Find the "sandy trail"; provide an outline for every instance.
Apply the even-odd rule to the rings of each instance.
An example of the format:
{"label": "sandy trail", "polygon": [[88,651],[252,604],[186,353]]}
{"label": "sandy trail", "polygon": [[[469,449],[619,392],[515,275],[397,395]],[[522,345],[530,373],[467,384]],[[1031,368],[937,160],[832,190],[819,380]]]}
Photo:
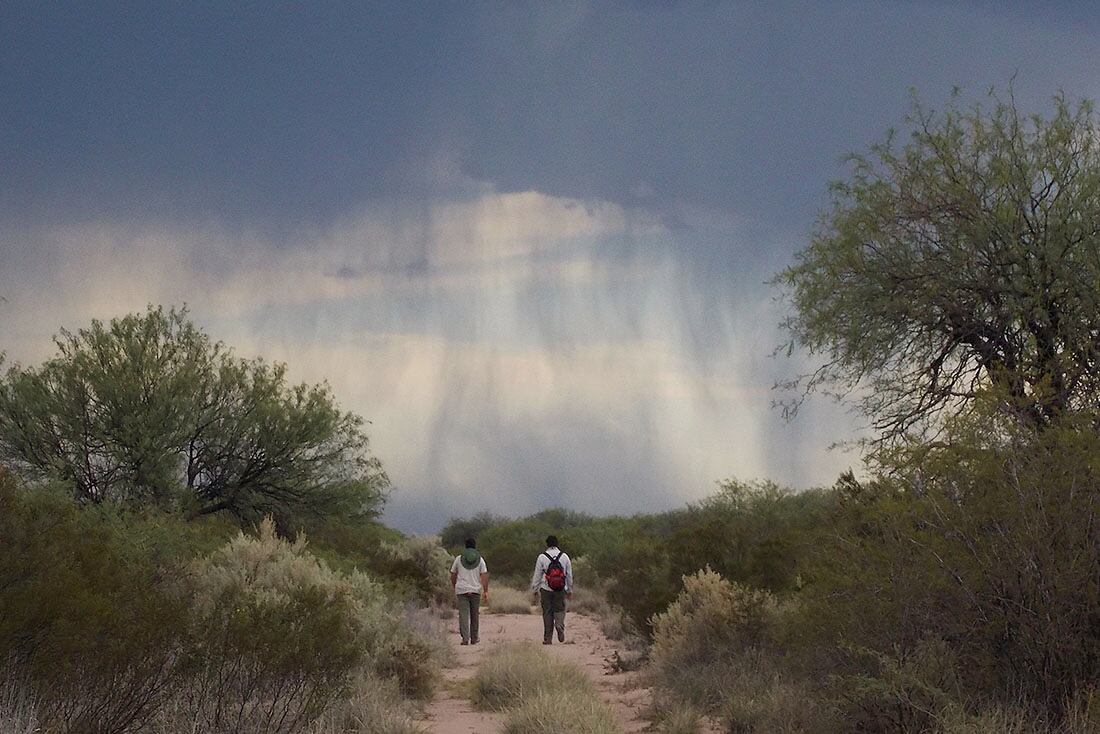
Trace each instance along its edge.
{"label": "sandy trail", "polygon": [[[427,707],[421,722],[432,734],[485,734],[502,731],[504,714],[475,711],[468,698],[463,696],[461,683],[473,677],[484,654],[500,645],[525,641],[540,642],[542,637],[542,619],[538,614],[482,614],[480,625],[480,644],[460,647],[457,632],[451,636],[456,658],[454,665],[444,670],[444,681],[437,696]],[[648,723],[641,717],[650,694],[643,688],[637,687],[636,673],[622,673],[608,674],[604,660],[622,647],[604,637],[595,619],[570,612],[567,618],[566,642],[543,647],[548,652],[578,665],[589,675],[603,699],[611,706],[624,732],[631,734],[644,731]]]}

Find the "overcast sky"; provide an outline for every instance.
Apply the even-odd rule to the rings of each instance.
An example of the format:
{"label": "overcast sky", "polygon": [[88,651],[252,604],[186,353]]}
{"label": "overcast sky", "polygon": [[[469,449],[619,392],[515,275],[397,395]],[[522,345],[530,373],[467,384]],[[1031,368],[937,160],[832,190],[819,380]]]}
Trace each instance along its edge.
{"label": "overcast sky", "polygon": [[788,424],[771,407],[773,382],[799,370],[799,361],[771,358],[784,308],[766,281],[805,245],[845,153],[864,149],[904,118],[911,88],[934,107],[958,85],[971,97],[1012,80],[1021,107],[1042,112],[1059,88],[1073,98],[1100,96],[1100,13],[1071,2],[449,3],[58,3],[0,2],[0,348],[10,359],[32,365],[52,354],[51,334],[156,304],[189,304],[196,323],[243,354],[285,361],[298,380],[329,380],[342,406],[369,419],[372,444],[395,484],[386,519],[402,529],[424,533],[481,509],[513,516],[556,505],[596,513],[665,510],[701,498],[722,478],[770,478],[798,488],[830,483],[860,457],[828,448],[857,434],[860,420],[823,397]]}

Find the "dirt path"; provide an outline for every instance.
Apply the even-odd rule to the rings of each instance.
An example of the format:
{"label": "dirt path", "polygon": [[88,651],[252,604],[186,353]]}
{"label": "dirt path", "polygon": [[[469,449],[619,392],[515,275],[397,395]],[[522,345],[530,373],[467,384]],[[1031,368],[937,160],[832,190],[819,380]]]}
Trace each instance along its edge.
{"label": "dirt path", "polygon": [[[504,718],[502,714],[475,711],[468,698],[464,697],[462,683],[473,676],[484,654],[500,645],[525,641],[539,642],[542,635],[542,620],[538,614],[483,614],[480,626],[481,643],[474,646],[459,646],[457,633],[452,638],[456,658],[454,666],[444,670],[445,681],[434,701],[428,705],[421,723],[433,734],[488,734],[501,731]],[[587,672],[602,697],[613,709],[624,732],[631,734],[643,731],[648,723],[641,718],[649,693],[636,685],[636,673],[607,674],[605,659],[621,648],[604,636],[595,620],[578,614],[569,614],[567,620],[567,638],[565,644],[557,643],[541,648],[577,665]]]}

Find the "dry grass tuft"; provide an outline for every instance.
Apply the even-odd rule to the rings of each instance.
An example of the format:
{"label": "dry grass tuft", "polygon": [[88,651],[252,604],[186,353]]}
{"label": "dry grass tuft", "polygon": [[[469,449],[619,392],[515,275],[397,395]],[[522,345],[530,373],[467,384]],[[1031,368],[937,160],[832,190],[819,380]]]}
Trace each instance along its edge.
{"label": "dry grass tuft", "polygon": [[554,691],[545,691],[527,699],[509,712],[504,724],[504,734],[558,734],[565,731],[574,734],[620,734],[620,730],[607,706],[595,696],[586,696],[574,699],[566,698]]}
{"label": "dry grass tuft", "polygon": [[0,670],[0,728],[0,734],[32,734],[40,730],[34,699],[28,690],[13,673],[13,667],[6,670]]}
{"label": "dry grass tuft", "polygon": [[485,710],[502,710],[516,705],[524,699],[552,690],[568,697],[594,695],[591,683],[581,669],[550,656],[531,643],[505,646],[487,655],[483,661],[474,679],[472,698],[476,707]]}
{"label": "dry grass tuft", "polygon": [[511,587],[499,586],[490,590],[490,598],[485,608],[485,613],[508,614],[533,614],[535,609],[531,595]]}
{"label": "dry grass tuft", "polygon": [[508,645],[488,655],[482,663],[472,683],[472,700],[479,709],[502,710],[507,712],[504,730],[507,734],[556,734],[560,732],[574,732],[578,734],[616,734],[620,732],[609,709],[599,698],[590,680],[580,668],[551,656],[534,644]]}
{"label": "dry grass tuft", "polygon": [[416,710],[402,695],[394,681],[381,680],[371,676],[363,676],[357,682],[350,696],[329,710],[308,729],[308,734],[427,734],[427,730],[415,722]]}

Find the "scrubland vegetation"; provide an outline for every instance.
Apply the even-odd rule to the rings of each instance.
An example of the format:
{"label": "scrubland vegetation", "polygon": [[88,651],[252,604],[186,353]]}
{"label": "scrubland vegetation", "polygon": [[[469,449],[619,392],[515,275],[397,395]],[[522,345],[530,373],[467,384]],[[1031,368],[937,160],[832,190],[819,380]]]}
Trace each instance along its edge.
{"label": "scrubland vegetation", "polygon": [[1090,104],[1072,105],[1059,95],[1051,118],[1028,118],[991,95],[989,107],[928,109],[918,104],[907,122],[911,136],[899,149],[897,135],[853,158],[851,177],[834,187],[834,208],[824,214],[814,241],[777,280],[791,301],[790,346],[822,361],[817,369],[786,384],[797,391],[786,406],[792,415],[807,394],[821,389],[849,395],[875,431],[865,443],[866,471],[811,491],[792,492],[768,482],[723,482],[713,497],[679,511],[631,518],[593,518],[553,510],[512,522],[486,516],[452,522],[443,538],[476,526],[487,558],[535,544],[550,525],[593,582],[650,643],[648,667],[659,727],[671,732],[695,731],[704,715],[731,732],[1100,732],[1100,528],[1096,521],[1100,491],[1100,302],[1095,285],[1100,282],[1100,133]]}
{"label": "scrubland vegetation", "polygon": [[[1011,104],[934,114],[917,105],[909,122],[913,137],[898,151],[893,138],[857,157],[810,247],[777,279],[792,304],[790,343],[822,364],[791,387],[852,392],[875,432],[865,446],[866,469],[797,493],[768,481],[724,481],[708,499],[662,514],[598,518],[556,508],[516,520],[486,514],[452,520],[437,539],[410,539],[377,524],[387,482],[356,417],[340,412],[326,386],[288,386],[283,367],[236,359],[174,311],[155,309],[60,337],[58,356],[38,368],[11,367],[0,384],[0,724],[8,732],[412,732],[415,706],[431,695],[446,650],[427,606],[452,601],[445,569],[465,537],[474,535],[494,574],[491,611],[530,610],[513,589],[527,588],[533,555],[552,531],[571,554],[579,585],[571,609],[600,617],[607,636],[643,650],[659,730],[690,733],[707,717],[729,732],[929,732],[962,734],[1100,731],[1100,300],[1100,134],[1089,105],[1072,106],[1059,96],[1051,119],[1024,119]],[[487,657],[473,684],[477,705],[507,712],[508,732],[568,731],[615,732],[615,724],[583,675],[533,648],[515,647]]]}
{"label": "scrubland vegetation", "polygon": [[406,538],[374,521],[384,499],[385,476],[367,449],[359,418],[340,413],[325,386],[287,386],[282,367],[237,360],[194,328],[181,312],[154,309],[59,338],[59,355],[38,369],[11,368],[0,385],[0,713],[6,731],[79,732],[280,732],[411,731],[415,703],[429,698],[448,648],[425,607],[449,596],[446,553],[435,540]]}

